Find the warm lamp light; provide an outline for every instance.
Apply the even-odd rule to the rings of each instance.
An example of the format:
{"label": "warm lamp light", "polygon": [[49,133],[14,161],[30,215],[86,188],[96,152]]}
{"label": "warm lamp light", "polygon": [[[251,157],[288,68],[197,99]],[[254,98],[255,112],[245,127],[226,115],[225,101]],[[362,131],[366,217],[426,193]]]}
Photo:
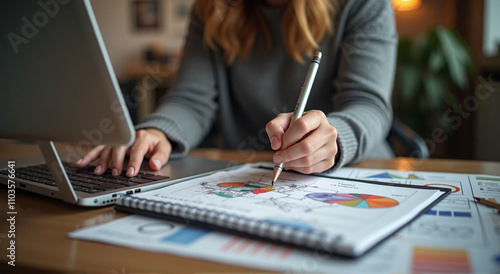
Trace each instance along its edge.
{"label": "warm lamp light", "polygon": [[396,11],[407,11],[414,10],[420,7],[422,3],[421,4],[421,0],[392,0],[392,2],[393,6]]}

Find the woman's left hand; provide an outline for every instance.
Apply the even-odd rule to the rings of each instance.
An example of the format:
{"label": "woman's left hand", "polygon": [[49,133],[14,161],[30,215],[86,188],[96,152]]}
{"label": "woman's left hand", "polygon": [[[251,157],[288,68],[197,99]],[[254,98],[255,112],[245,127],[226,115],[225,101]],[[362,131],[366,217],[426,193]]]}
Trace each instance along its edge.
{"label": "woman's left hand", "polygon": [[266,130],[270,140],[272,149],[278,151],[273,155],[273,160],[276,164],[283,163],[285,169],[294,170],[306,174],[322,172],[332,167],[335,163],[336,156],[338,151],[337,140],[337,130],[328,121],[325,114],[321,111],[317,110],[312,110],[306,112],[290,126],[290,122],[292,118],[292,113],[284,113],[280,114],[266,125]]}

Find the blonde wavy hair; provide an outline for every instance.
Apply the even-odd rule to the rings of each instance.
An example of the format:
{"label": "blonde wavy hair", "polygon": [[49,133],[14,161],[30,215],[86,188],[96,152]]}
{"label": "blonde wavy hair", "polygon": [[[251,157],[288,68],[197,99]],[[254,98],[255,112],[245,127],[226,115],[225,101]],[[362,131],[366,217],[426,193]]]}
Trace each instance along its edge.
{"label": "blonde wavy hair", "polygon": [[[244,59],[248,57],[259,32],[262,31],[270,48],[272,41],[271,36],[267,25],[257,6],[266,0],[197,0],[194,7],[195,14],[200,18],[205,25],[204,30],[204,41],[210,48],[215,50],[218,46],[222,48],[225,61],[229,64],[233,63],[237,58]],[[304,62],[303,55],[311,57],[314,49],[318,49],[318,43],[327,32],[331,34],[333,30],[333,20],[336,10],[336,0],[290,0],[282,19],[281,28],[283,39],[287,53],[300,63]]]}

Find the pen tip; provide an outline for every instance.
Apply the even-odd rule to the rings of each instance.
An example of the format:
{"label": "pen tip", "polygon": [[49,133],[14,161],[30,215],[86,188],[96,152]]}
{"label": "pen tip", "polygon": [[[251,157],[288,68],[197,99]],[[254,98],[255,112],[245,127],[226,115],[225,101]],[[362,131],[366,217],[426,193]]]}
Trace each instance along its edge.
{"label": "pen tip", "polygon": [[272,180],[272,187],[274,183],[275,182],[276,182],[281,172],[281,168],[277,167],[275,167],[274,170]]}
{"label": "pen tip", "polygon": [[479,202],[481,199],[482,198],[474,197],[473,197],[475,200]]}

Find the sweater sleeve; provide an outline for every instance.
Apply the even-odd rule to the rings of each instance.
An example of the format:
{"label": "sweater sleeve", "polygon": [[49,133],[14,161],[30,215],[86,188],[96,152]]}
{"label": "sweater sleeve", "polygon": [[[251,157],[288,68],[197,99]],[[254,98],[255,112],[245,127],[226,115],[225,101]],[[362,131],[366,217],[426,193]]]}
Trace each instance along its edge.
{"label": "sweater sleeve", "polygon": [[339,22],[345,30],[340,37],[341,41],[338,58],[338,74],[334,83],[337,91],[333,98],[334,112],[326,114],[330,123],[337,129],[338,135],[339,156],[334,169],[349,163],[360,161],[377,145],[383,142],[389,130],[392,120],[391,96],[394,77],[397,48],[397,37],[392,6],[389,0],[368,0],[356,1],[352,0],[347,4],[351,7],[347,11],[344,22]]}
{"label": "sweater sleeve", "polygon": [[210,129],[218,107],[216,99],[218,93],[216,83],[215,72],[213,68],[213,52],[206,47],[203,42],[203,25],[199,19],[192,12],[191,20],[183,51],[183,57],[171,91],[162,99],[157,110],[146,118],[142,123],[136,126],[136,130],[150,128],[155,128],[163,131],[172,144],[173,150],[170,158],[176,158],[183,156],[193,147],[199,144],[207,134]]}

